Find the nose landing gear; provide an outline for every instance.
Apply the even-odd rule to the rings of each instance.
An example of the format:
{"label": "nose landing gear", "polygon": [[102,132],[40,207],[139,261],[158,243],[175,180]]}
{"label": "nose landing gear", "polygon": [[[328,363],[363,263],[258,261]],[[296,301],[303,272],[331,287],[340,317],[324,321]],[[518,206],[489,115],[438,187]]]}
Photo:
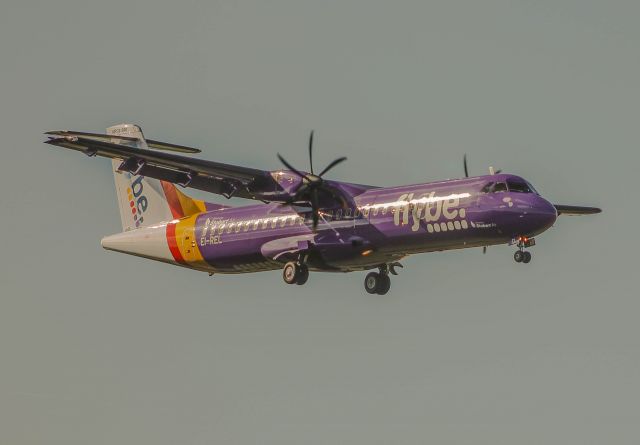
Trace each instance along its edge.
{"label": "nose landing gear", "polygon": [[525,264],[530,262],[532,257],[530,252],[518,250],[514,254],[514,260],[519,263],[525,263]]}
{"label": "nose landing gear", "polygon": [[525,248],[531,247],[535,245],[535,239],[531,238],[523,237],[524,236],[517,238],[516,242],[518,249],[514,254],[514,260],[518,263],[522,263],[526,264],[530,262],[532,258],[531,253],[525,250]]}

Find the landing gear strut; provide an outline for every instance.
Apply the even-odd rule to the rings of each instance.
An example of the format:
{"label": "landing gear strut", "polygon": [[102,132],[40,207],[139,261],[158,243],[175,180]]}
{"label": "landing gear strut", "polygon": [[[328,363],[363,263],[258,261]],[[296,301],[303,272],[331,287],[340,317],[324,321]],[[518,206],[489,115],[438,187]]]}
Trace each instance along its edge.
{"label": "landing gear strut", "polygon": [[309,275],[309,271],[307,266],[293,261],[289,261],[291,262],[286,263],[283,270],[283,277],[284,281],[288,284],[293,284],[302,285],[306,283],[308,279]]}
{"label": "landing gear strut", "polygon": [[525,248],[531,247],[535,245],[535,238],[519,237],[516,241],[518,249],[514,254],[514,260],[518,263],[522,263],[526,264],[530,262],[532,258],[531,253],[525,250]]}
{"label": "landing gear strut", "polygon": [[393,266],[403,267],[398,263],[393,263],[391,268],[386,265],[380,266],[380,272],[371,272],[366,275],[364,282],[365,291],[371,294],[385,295],[390,289],[391,283],[389,275],[390,270],[395,276],[397,273],[393,268]]}

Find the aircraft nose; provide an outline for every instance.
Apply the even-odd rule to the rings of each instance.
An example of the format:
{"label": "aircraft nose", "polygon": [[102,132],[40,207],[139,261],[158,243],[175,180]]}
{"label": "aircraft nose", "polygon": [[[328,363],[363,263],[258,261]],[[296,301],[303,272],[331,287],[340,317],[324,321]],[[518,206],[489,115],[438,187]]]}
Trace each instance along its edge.
{"label": "aircraft nose", "polygon": [[530,216],[534,220],[534,226],[533,230],[534,234],[541,233],[551,227],[555,222],[557,218],[557,211],[554,205],[542,197],[538,197],[535,202],[530,212]]}

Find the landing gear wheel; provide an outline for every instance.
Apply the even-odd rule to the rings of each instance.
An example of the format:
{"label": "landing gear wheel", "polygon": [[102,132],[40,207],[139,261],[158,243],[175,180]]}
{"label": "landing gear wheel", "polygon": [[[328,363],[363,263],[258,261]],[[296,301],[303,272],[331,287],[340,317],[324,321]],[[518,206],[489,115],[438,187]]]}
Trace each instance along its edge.
{"label": "landing gear wheel", "polygon": [[389,291],[391,283],[389,276],[387,274],[375,272],[371,272],[365,277],[364,284],[365,290],[370,294],[375,294],[384,295]]}
{"label": "landing gear wheel", "polygon": [[299,267],[298,265],[299,271],[299,275],[296,280],[296,284],[299,285],[304,285],[307,281],[309,277],[309,271],[306,265],[300,265]]}
{"label": "landing gear wheel", "polygon": [[384,274],[380,274],[380,276],[377,290],[376,294],[383,295],[387,294],[390,289],[391,283],[390,277],[388,275]]}
{"label": "landing gear wheel", "polygon": [[369,294],[373,294],[377,293],[378,285],[380,278],[380,274],[376,272],[372,272],[367,274],[364,281],[364,285],[365,289]]}
{"label": "landing gear wheel", "polygon": [[523,261],[525,257],[525,252],[519,250],[514,253],[514,260],[518,263],[524,262]]}
{"label": "landing gear wheel", "polygon": [[304,281],[300,284],[304,284],[304,283],[308,277],[308,269],[304,268],[306,271],[306,277],[304,277],[305,274],[302,269],[300,265],[292,261],[285,264],[283,271],[283,277],[284,281],[288,284],[296,284],[304,278]]}
{"label": "landing gear wheel", "polygon": [[524,257],[522,261],[522,262],[526,264],[530,262],[532,257],[530,252],[526,251],[524,253]]}

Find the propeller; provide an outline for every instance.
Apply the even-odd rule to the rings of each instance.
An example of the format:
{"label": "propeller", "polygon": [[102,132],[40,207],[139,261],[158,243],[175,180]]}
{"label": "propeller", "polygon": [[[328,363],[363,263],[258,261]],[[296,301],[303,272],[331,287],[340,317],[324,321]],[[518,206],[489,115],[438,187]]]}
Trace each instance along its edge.
{"label": "propeller", "polygon": [[336,166],[348,159],[344,156],[336,159],[326,166],[319,174],[315,174],[313,166],[313,143],[314,131],[310,131],[308,146],[310,170],[310,174],[301,172],[290,164],[285,158],[278,153],[277,157],[284,166],[302,179],[302,183],[295,192],[294,196],[283,204],[292,204],[296,202],[305,201],[309,202],[312,208],[313,230],[316,230],[319,220],[319,191],[327,193],[337,199],[339,198],[331,189],[327,187],[322,177]]}
{"label": "propeller", "polygon": [[[463,165],[464,169],[465,177],[469,177],[468,167],[467,158],[467,154],[465,153],[463,157]],[[490,166],[489,170],[491,175],[498,174],[502,173],[502,169],[494,170],[494,168]]]}
{"label": "propeller", "polygon": [[463,158],[463,162],[465,177],[469,177],[467,161],[467,154],[465,153]]}

